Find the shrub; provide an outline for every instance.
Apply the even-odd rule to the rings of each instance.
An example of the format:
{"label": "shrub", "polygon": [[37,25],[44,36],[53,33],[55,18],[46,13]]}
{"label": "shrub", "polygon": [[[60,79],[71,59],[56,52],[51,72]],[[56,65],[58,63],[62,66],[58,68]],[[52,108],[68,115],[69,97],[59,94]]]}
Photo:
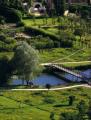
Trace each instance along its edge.
{"label": "shrub", "polygon": [[59,40],[59,38],[56,34],[55,36],[54,34],[49,32],[42,29],[37,28],[33,27],[25,27],[25,32],[26,32],[33,35],[43,35],[43,37],[49,37],[51,39],[55,40]]}
{"label": "shrub", "polygon": [[[7,22],[16,22],[16,23],[20,21],[21,21],[22,15],[21,17],[21,12],[15,9],[6,7],[4,6],[0,6],[0,15],[5,17]],[[12,18],[12,19],[11,20],[11,18]]]}
{"label": "shrub", "polygon": [[[39,28],[31,27],[25,27],[25,32],[27,32],[29,34],[36,35],[34,36],[38,35],[42,35],[44,37],[48,37],[54,41],[58,41],[54,44],[59,47],[60,44],[60,47],[72,47],[73,44],[72,39],[73,41],[73,36],[72,36],[68,33],[63,32],[65,33],[63,33],[59,36],[52,33]],[[63,37],[64,35],[65,37],[66,38]],[[49,43],[48,45],[50,46]],[[51,42],[50,44],[52,44]],[[66,34],[67,34],[67,35],[66,36]]]}
{"label": "shrub", "polygon": [[82,18],[87,18],[89,15],[89,11],[87,10],[82,10],[81,13]]}
{"label": "shrub", "polygon": [[52,104],[56,101],[54,100],[49,98],[45,98],[44,101],[44,102],[48,104]]}
{"label": "shrub", "polygon": [[55,47],[54,46],[54,44],[52,40],[48,38],[41,38],[39,41],[38,39],[34,41],[36,42],[34,43],[36,48],[39,49],[47,49]]}
{"label": "shrub", "polygon": [[16,42],[14,39],[7,37],[6,36],[2,34],[1,36],[0,34],[0,52],[3,51],[13,51],[14,46],[15,48]]}
{"label": "shrub", "polygon": [[69,11],[73,13],[77,12],[82,14],[80,15],[84,18],[88,16],[89,14],[90,16],[91,11],[90,13],[91,9],[91,6],[85,5],[80,5],[76,4],[78,5],[70,5],[69,7]]}
{"label": "shrub", "polygon": [[0,16],[0,24],[4,24],[5,22],[5,18],[2,16]]}
{"label": "shrub", "polygon": [[24,23],[20,21],[17,23],[17,27],[21,27],[24,26]]}

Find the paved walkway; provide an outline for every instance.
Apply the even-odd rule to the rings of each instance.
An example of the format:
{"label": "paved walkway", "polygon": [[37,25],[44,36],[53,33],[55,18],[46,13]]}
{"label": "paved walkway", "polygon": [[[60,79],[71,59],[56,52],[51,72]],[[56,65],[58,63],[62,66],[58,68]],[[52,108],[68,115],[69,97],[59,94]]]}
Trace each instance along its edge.
{"label": "paved walkway", "polygon": [[[87,84],[82,84],[80,85],[76,85],[65,87],[55,88],[51,88],[50,91],[65,90],[68,89],[83,87],[88,88],[91,88],[91,86]],[[10,89],[13,91],[48,91],[48,89]]]}
{"label": "paved walkway", "polygon": [[64,65],[65,64],[80,64],[84,63],[82,64],[87,63],[91,63],[91,61],[79,61],[77,62],[62,62],[56,63],[58,62],[54,63],[45,63],[39,64],[42,66],[54,64],[56,65],[57,63],[57,65],[60,64]]}

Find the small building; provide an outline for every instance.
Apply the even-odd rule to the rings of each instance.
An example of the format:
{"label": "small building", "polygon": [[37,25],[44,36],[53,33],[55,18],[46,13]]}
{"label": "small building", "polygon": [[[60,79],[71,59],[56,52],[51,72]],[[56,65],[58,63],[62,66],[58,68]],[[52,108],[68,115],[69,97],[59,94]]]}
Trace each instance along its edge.
{"label": "small building", "polygon": [[37,14],[38,16],[38,13],[41,17],[41,15],[45,15],[46,11],[46,10],[45,6],[41,5],[43,4],[39,2],[34,2],[30,8],[29,11],[30,14]]}

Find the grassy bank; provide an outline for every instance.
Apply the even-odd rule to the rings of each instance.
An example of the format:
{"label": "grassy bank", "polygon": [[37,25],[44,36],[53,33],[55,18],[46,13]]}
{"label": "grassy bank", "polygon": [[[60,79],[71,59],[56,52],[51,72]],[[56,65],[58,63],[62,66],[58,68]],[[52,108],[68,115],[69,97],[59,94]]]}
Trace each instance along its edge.
{"label": "grassy bank", "polygon": [[78,48],[79,49],[75,48],[53,48],[55,49],[48,50],[44,50],[40,52],[41,62],[50,62],[54,61],[55,62],[60,62],[58,63],[63,62],[72,62],[81,61],[85,61],[90,60],[91,53],[90,55],[91,51],[90,53],[91,49],[89,48],[90,49],[85,49],[81,50]]}
{"label": "grassy bank", "polygon": [[[71,113],[77,112],[77,108],[76,107],[78,103],[82,100],[84,100],[88,105],[88,102],[91,96],[91,89],[85,88],[76,88],[74,89],[64,90],[58,91],[40,92],[20,91],[16,92],[12,91],[8,91],[0,92],[0,107],[1,105],[0,112],[0,119],[3,120],[17,120],[36,120],[50,120],[50,113],[53,112],[54,112],[55,116],[55,120],[57,120],[59,119],[60,113],[65,112],[73,112]],[[75,95],[75,97],[76,97],[73,105],[71,106],[68,105],[68,101],[69,93],[70,91],[70,95]]]}

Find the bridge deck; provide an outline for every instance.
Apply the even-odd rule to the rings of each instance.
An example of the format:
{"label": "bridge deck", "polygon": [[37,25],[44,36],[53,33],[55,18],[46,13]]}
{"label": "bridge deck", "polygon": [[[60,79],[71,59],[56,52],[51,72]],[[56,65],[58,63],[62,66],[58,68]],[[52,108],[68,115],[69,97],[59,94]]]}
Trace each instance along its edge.
{"label": "bridge deck", "polygon": [[56,68],[63,71],[68,73],[77,77],[82,78],[83,76],[78,73],[76,73],[63,67],[56,65],[51,65],[53,64],[47,66],[49,66],[55,68]]}

